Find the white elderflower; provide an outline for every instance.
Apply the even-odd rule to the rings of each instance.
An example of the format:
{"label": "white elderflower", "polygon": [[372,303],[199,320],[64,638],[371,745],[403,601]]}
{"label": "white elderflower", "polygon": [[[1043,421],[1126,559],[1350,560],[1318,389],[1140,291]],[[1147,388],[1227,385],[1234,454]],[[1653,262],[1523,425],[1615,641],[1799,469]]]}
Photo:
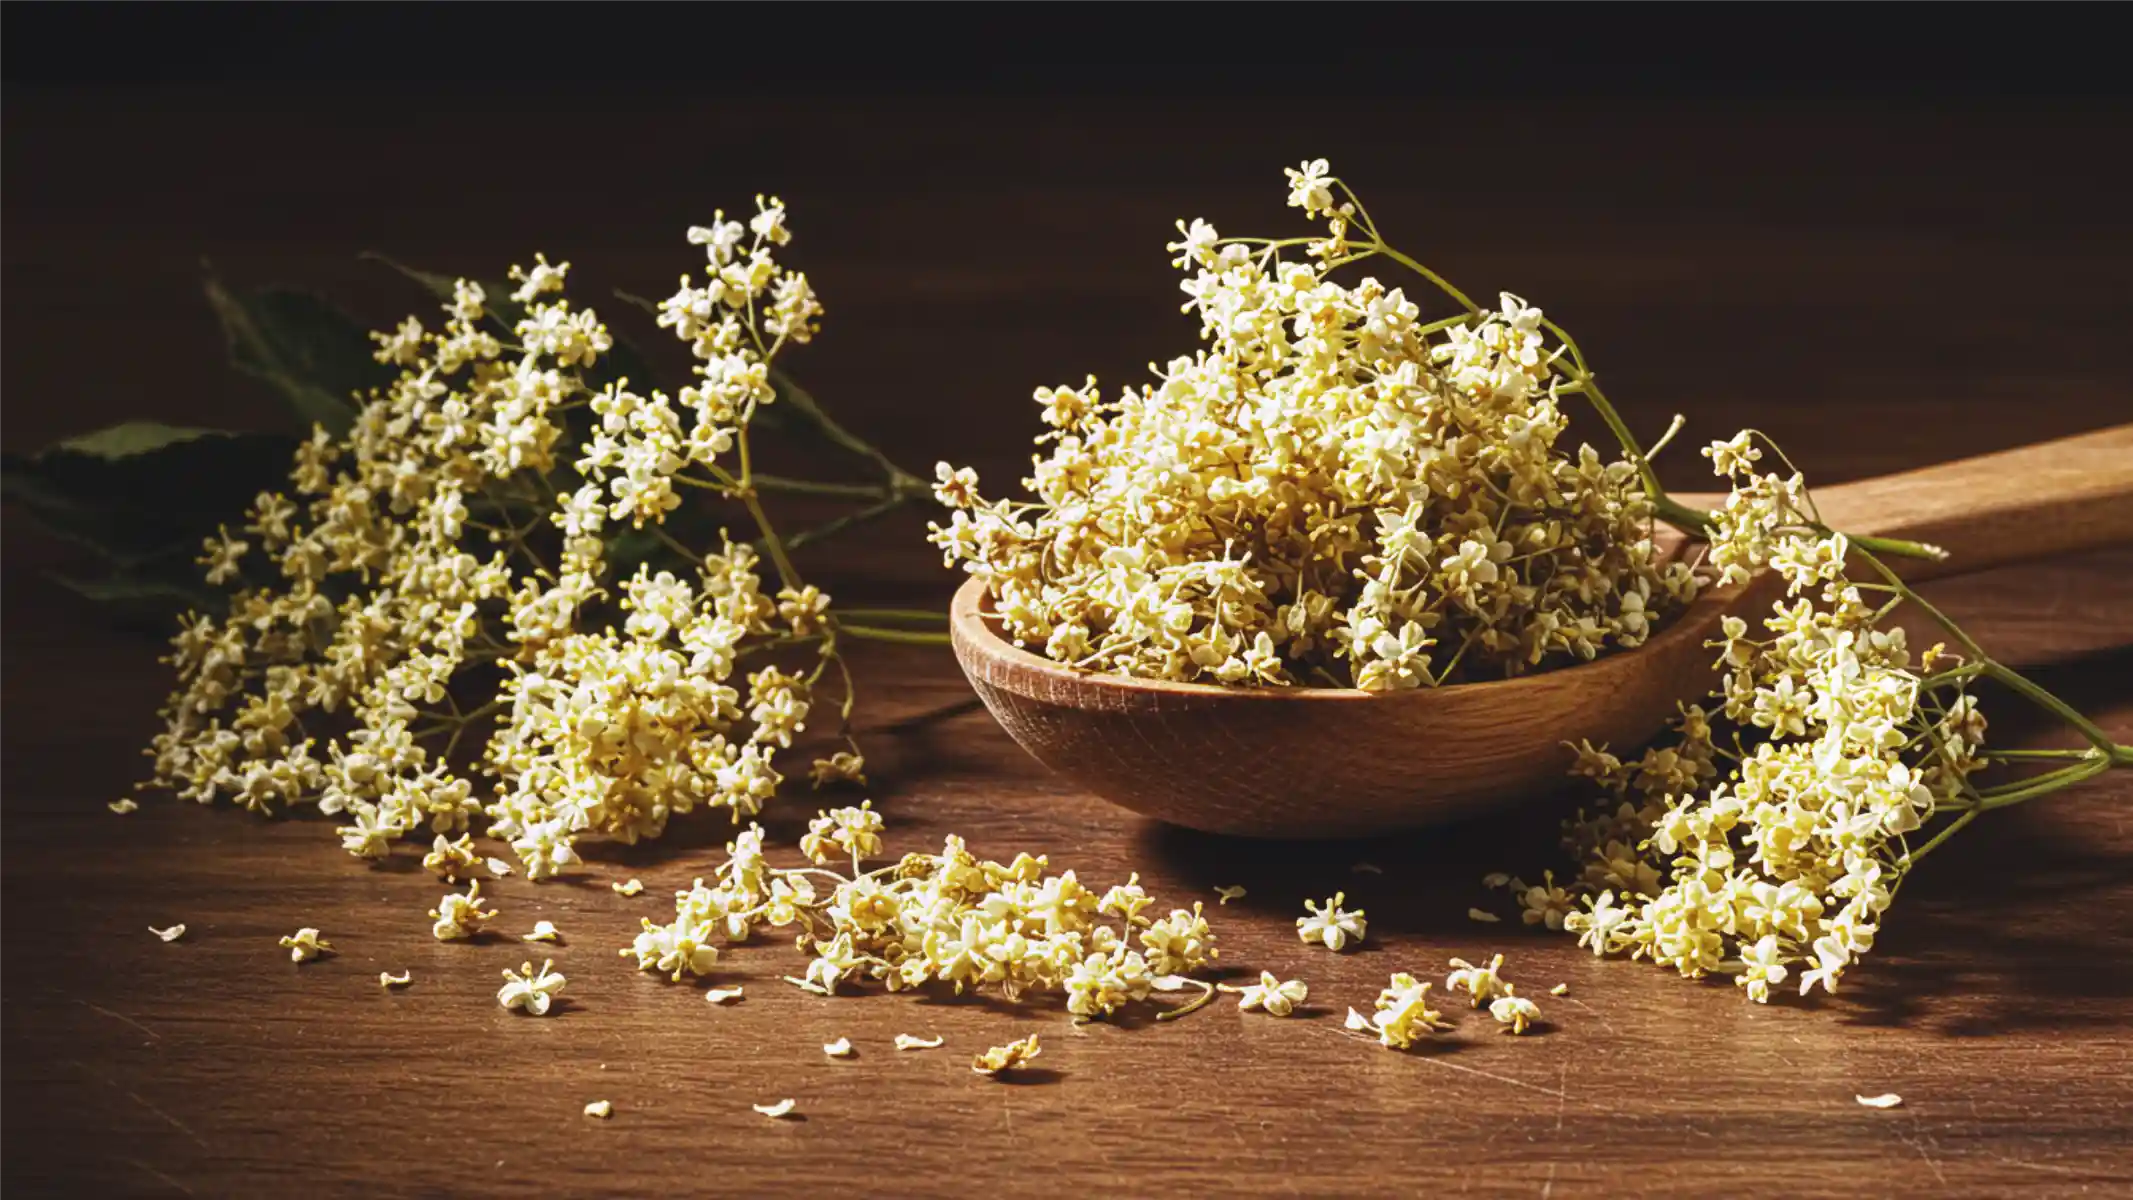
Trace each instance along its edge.
{"label": "white elderflower", "polygon": [[1023,1039],[992,1048],[974,1057],[972,1070],[977,1074],[996,1077],[1006,1072],[1025,1066],[1040,1055],[1041,1048],[1037,1034],[1032,1034]]}
{"label": "white elderflower", "polygon": [[1450,958],[1449,963],[1454,969],[1446,980],[1447,991],[1466,991],[1471,998],[1473,1007],[1479,1007],[1493,997],[1509,993],[1509,985],[1500,980],[1499,973],[1505,957],[1499,952],[1485,965],[1477,966],[1459,957]]}
{"label": "white elderflower", "polygon": [[1580,357],[1531,304],[1508,294],[1486,310],[1422,270],[1419,280],[1466,311],[1438,320],[1404,289],[1368,275],[1350,285],[1335,268],[1379,256],[1405,267],[1321,158],[1287,170],[1289,203],[1326,224],[1321,239],[1223,238],[1204,221],[1177,224],[1182,240],[1169,243],[1188,311],[1200,316],[1202,346],[1155,369],[1155,379],[1106,401],[1096,383],[1036,389],[1043,427],[1027,500],[987,499],[973,474],[941,463],[934,492],[950,516],[929,529],[945,560],[985,582],[1008,639],[1083,670],[1237,686],[1330,686],[1390,691],[1520,674],[1639,645],[1701,586],[1690,564],[1666,561],[1650,530],[1658,508],[1636,448],[1615,462],[1567,439],[1566,398],[1597,395]]}
{"label": "white elderflower", "polygon": [[1376,1001],[1374,1014],[1367,1017],[1353,1009],[1349,1010],[1345,1023],[1348,1030],[1373,1034],[1388,1049],[1409,1050],[1421,1037],[1449,1028],[1439,1012],[1430,1008],[1428,1002],[1429,983],[1418,981],[1406,973],[1392,975],[1387,987],[1381,991]]}
{"label": "white elderflower", "polygon": [[1298,919],[1296,924],[1301,940],[1308,944],[1320,944],[1336,952],[1345,948],[1351,940],[1359,942],[1364,938],[1366,929],[1364,910],[1346,911],[1341,907],[1345,900],[1345,893],[1337,893],[1321,904],[1305,901],[1307,916]]}
{"label": "white elderflower", "polygon": [[1531,1000],[1517,995],[1507,984],[1503,994],[1490,1004],[1490,1013],[1494,1019],[1507,1027],[1505,1032],[1517,1035],[1523,1035],[1532,1023],[1540,1020],[1540,1010]]}
{"label": "white elderflower", "polygon": [[291,961],[298,963],[309,962],[325,954],[332,954],[334,950],[330,942],[321,937],[318,929],[310,927],[300,928],[294,935],[282,937],[278,943],[290,952]]}
{"label": "white elderflower", "polygon": [[1238,1008],[1247,1012],[1256,1009],[1265,1011],[1270,1016],[1287,1017],[1308,997],[1308,986],[1301,980],[1282,981],[1270,972],[1262,971],[1259,982],[1239,988],[1219,984],[1220,990],[1240,993]]}
{"label": "white elderflower", "polygon": [[421,861],[424,868],[441,877],[456,882],[458,873],[470,870],[478,860],[470,834],[461,835],[455,842],[438,833],[435,838],[431,849]]}
{"label": "white elderflower", "polygon": [[504,1008],[535,1016],[546,1016],[551,1010],[553,999],[567,983],[566,977],[552,970],[554,960],[546,960],[537,972],[529,961],[516,972],[506,969],[501,972],[506,982],[497,994],[498,1003]]}
{"label": "white elderflower", "polygon": [[480,881],[472,882],[467,894],[448,893],[440,901],[438,906],[427,913],[433,920],[432,932],[437,941],[446,941],[471,939],[481,934],[487,922],[497,915],[495,911],[485,907],[486,902],[480,893]]}

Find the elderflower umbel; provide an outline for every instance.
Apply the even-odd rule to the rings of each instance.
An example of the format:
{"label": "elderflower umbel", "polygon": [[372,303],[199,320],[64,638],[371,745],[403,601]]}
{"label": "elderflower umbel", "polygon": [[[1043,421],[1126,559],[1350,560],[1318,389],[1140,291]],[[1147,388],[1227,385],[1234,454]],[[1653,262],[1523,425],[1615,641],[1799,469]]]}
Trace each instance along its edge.
{"label": "elderflower umbel", "polygon": [[1307,944],[1320,944],[1335,952],[1343,950],[1351,939],[1359,943],[1365,936],[1366,924],[1364,910],[1345,911],[1341,907],[1346,897],[1343,891],[1321,904],[1305,901],[1307,916],[1298,919],[1296,923],[1301,940]]}
{"label": "elderflower umbel", "polygon": [[1432,321],[1403,290],[1367,276],[1350,286],[1333,277],[1341,264],[1391,252],[1320,159],[1291,174],[1290,202],[1328,223],[1326,239],[1229,239],[1196,220],[1171,247],[1203,345],[1155,370],[1156,381],[1103,402],[1096,381],[1035,391],[1044,427],[1024,502],[983,499],[973,472],[939,464],[935,496],[954,511],[930,533],[948,563],[983,581],[1005,637],[1075,667],[1151,678],[1239,685],[1311,685],[1393,690],[1515,675],[1641,644],[1698,586],[1687,565],[1664,562],[1649,532],[1654,509],[1633,463],[1567,443],[1557,356],[1541,311],[1506,293],[1499,307]]}
{"label": "elderflower umbel", "polygon": [[[712,971],[722,944],[747,941],[763,928],[796,930],[796,944],[811,957],[803,973],[785,980],[816,995],[832,996],[873,982],[891,991],[936,988],[953,992],[990,991],[1012,1001],[1033,992],[1064,993],[1067,1011],[1078,1020],[1101,1019],[1159,992],[1212,986],[1185,978],[1219,958],[1216,937],[1199,904],[1158,917],[1137,876],[1098,893],[1070,871],[1049,875],[1045,858],[1023,854],[1006,863],[978,859],[952,834],[937,854],[907,854],[890,866],[846,876],[825,868],[779,869],[766,859],[761,828],[752,824],[727,846],[728,860],[676,896],[671,922],[645,920],[635,941],[622,954],[675,980]],[[879,852],[880,817],[867,806],[826,814],[809,828],[809,853],[826,861],[831,846],[863,854]]]}
{"label": "elderflower umbel", "polygon": [[[784,351],[813,340],[822,308],[806,278],[779,260],[793,236],[782,203],[760,196],[755,214],[690,230],[708,261],[655,309],[695,362],[690,384],[670,393],[620,375],[608,325],[566,296],[571,264],[541,257],[510,271],[511,289],[457,280],[433,326],[413,317],[374,337],[376,359],[398,371],[388,385],[357,396],[344,433],[318,426],[294,453],[286,487],[260,494],[244,520],[209,539],[200,558],[209,580],[237,588],[224,615],[188,615],[171,644],[177,686],[162,710],[166,726],[149,748],[155,782],[202,804],[222,798],[261,813],[310,804],[332,818],[349,853],[377,860],[411,837],[431,846],[424,865],[451,880],[472,866],[471,829],[508,844],[518,866],[489,858],[490,872],[545,880],[574,866],[584,837],[632,842],[661,835],[672,818],[710,810],[744,821],[779,791],[783,755],[825,699],[850,710],[831,599],[798,575],[757,497],[778,484],[753,474],[748,439],[754,415],[780,398],[771,373]],[[718,500],[750,518],[739,533],[695,519]],[[855,749],[830,756],[817,777],[862,778]],[[896,497],[917,492],[916,479],[887,467]]]}
{"label": "elderflower umbel", "polygon": [[291,962],[302,963],[309,962],[325,954],[334,953],[332,944],[320,936],[320,930],[310,927],[299,928],[294,935],[282,937],[279,941],[280,946],[289,950]]}
{"label": "elderflower umbel", "polygon": [[567,982],[566,977],[552,970],[554,960],[546,960],[537,972],[529,960],[517,972],[505,968],[501,973],[506,982],[497,994],[498,1003],[504,1008],[536,1016],[545,1016],[550,1012],[554,996],[562,990]]}

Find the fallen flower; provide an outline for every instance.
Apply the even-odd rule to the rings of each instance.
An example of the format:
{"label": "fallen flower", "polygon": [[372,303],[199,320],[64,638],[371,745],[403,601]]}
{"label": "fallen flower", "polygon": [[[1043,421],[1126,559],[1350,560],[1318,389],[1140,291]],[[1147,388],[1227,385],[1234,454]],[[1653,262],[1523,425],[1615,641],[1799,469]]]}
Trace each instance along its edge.
{"label": "fallen flower", "polygon": [[994,1077],[1004,1072],[1021,1067],[1040,1055],[1041,1049],[1037,1034],[1032,1034],[1024,1039],[992,1048],[974,1058],[972,1069],[977,1074]]}
{"label": "fallen flower", "polygon": [[554,943],[559,940],[560,932],[552,922],[544,919],[537,921],[533,931],[520,937],[523,942],[543,942]]}
{"label": "fallen flower", "polygon": [[314,960],[321,955],[334,953],[331,943],[320,936],[320,930],[310,927],[298,929],[294,935],[281,938],[278,943],[284,948],[290,949],[291,962],[302,963]]}
{"label": "fallen flower", "polygon": [[564,975],[552,971],[553,959],[545,961],[537,973],[529,961],[517,972],[506,969],[501,972],[506,982],[497,995],[499,1004],[507,1009],[521,1011],[534,1016],[545,1016],[550,1010],[554,995],[562,990],[567,981]]}

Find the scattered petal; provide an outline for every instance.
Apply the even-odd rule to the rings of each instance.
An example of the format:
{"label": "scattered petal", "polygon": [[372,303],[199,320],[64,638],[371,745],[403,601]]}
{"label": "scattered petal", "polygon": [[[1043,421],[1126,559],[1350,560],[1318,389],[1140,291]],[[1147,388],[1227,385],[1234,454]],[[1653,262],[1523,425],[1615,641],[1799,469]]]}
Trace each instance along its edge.
{"label": "scattered petal", "polygon": [[975,1073],[988,1076],[997,1076],[1002,1073],[1023,1066],[1041,1054],[1038,1036],[1032,1033],[1026,1038],[990,1049],[974,1058],[972,1068]]}
{"label": "scattered petal", "polygon": [[836,1041],[824,1044],[823,1049],[825,1054],[834,1058],[848,1058],[853,1056],[854,1049],[848,1038],[840,1037]]}
{"label": "scattered petal", "polygon": [[585,1116],[606,1120],[611,1117],[614,1111],[611,1101],[603,1099],[589,1103],[583,1109]]}
{"label": "scattered petal", "polygon": [[1501,920],[1497,915],[1478,908],[1469,908],[1467,916],[1474,921],[1484,923],[1497,923]]}
{"label": "scattered petal", "polygon": [[183,936],[188,928],[184,923],[177,923],[170,927],[161,929],[151,926],[149,931],[166,943],[174,942]]}
{"label": "scattered petal", "polygon": [[615,893],[627,897],[632,897],[638,895],[645,889],[641,881],[635,878],[631,878],[625,882],[610,884],[611,888]]}
{"label": "scattered petal", "polygon": [[1218,896],[1218,904],[1226,905],[1231,899],[1240,899],[1247,895],[1247,890],[1242,886],[1218,886],[1214,889]]}
{"label": "scattered petal", "polygon": [[1531,1025],[1540,1020],[1540,1010],[1530,999],[1516,995],[1507,989],[1506,994],[1490,1004],[1490,1012],[1493,1018],[1507,1027],[1505,1031],[1515,1035],[1523,1035]]}
{"label": "scattered petal", "polygon": [[940,1048],[944,1043],[944,1039],[938,1035],[930,1039],[922,1038],[907,1034],[898,1034],[895,1038],[895,1045],[898,1050],[912,1050]]}
{"label": "scattered petal", "polygon": [[730,988],[711,988],[705,994],[706,1002],[715,1005],[724,1005],[743,998],[743,987],[737,986]]}
{"label": "scattered petal", "polygon": [[404,970],[397,975],[387,972],[381,972],[379,976],[380,986],[386,988],[404,987],[410,984],[412,980],[411,971]]}
{"label": "scattered petal", "polygon": [[508,862],[496,857],[487,857],[484,864],[493,876],[502,877],[513,875],[513,868]]}
{"label": "scattered petal", "polygon": [[1554,996],[1566,996],[1569,992],[1570,988],[1567,983],[1559,983],[1550,989],[1550,994]]}
{"label": "scattered petal", "polygon": [[1506,872],[1491,872],[1482,878],[1482,887],[1490,889],[1495,889],[1509,886],[1512,882],[1512,877]]}
{"label": "scattered petal", "polygon": [[298,930],[294,935],[281,938],[278,943],[284,948],[289,949],[292,962],[301,963],[312,961],[323,954],[333,954],[334,950],[330,942],[321,937],[318,928],[306,927]]}
{"label": "scattered petal", "polygon": [[1374,1032],[1375,1028],[1371,1021],[1357,1010],[1352,1007],[1348,1009],[1344,1024],[1347,1030],[1358,1032]]}
{"label": "scattered petal", "polygon": [[1383,871],[1381,867],[1366,861],[1359,861],[1350,868],[1352,873],[1374,875],[1382,875]]}
{"label": "scattered petal", "polygon": [[533,931],[522,936],[521,940],[525,942],[545,942],[554,943],[560,940],[560,931],[549,921],[544,919],[537,921]]}
{"label": "scattered petal", "polygon": [[773,1119],[786,1117],[794,1112],[797,1101],[787,1098],[768,1105],[752,1105],[753,1110],[764,1116]]}
{"label": "scattered petal", "polygon": [[139,807],[138,803],[130,798],[121,798],[107,804],[107,808],[112,812],[119,815],[126,815],[138,811]]}
{"label": "scattered petal", "polygon": [[1887,1109],[1897,1107],[1903,1103],[1903,1098],[1898,1094],[1892,1092],[1874,1096],[1855,1095],[1856,1102],[1863,1106],[1879,1109]]}

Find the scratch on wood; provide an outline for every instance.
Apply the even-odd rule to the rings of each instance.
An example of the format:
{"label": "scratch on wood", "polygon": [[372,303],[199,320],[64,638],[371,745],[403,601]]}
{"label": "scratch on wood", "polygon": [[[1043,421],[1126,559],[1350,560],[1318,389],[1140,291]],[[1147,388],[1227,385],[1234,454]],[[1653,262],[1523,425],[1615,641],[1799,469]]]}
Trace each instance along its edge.
{"label": "scratch on wood", "polygon": [[119,1091],[148,1111],[162,1119],[183,1133],[203,1149],[211,1149],[210,1145],[185,1123],[132,1090],[98,1073],[86,1063],[79,1060],[70,1060],[74,1066],[82,1070],[85,1074],[108,1087]]}
{"label": "scratch on wood", "polygon": [[138,1159],[127,1157],[124,1161],[140,1169],[187,1196],[195,1195],[192,1189],[180,1181],[151,1165]]}
{"label": "scratch on wood", "polygon": [[1462,1072],[1543,1094],[1556,1097],[1560,1101],[1566,1098],[1566,1093],[1558,1089],[1551,1089],[1522,1080],[1467,1066],[1425,1054],[1418,1056],[1420,1060],[1444,1068]]}
{"label": "scratch on wood", "polygon": [[1541,1200],[1549,1200],[1556,1177],[1559,1164],[1551,1161],[1548,1165],[1548,1174],[1540,1193]]}
{"label": "scratch on wood", "polygon": [[160,1035],[144,1024],[130,1017],[86,1000],[77,1000],[77,1002],[96,1012],[134,1027],[154,1040],[160,1040]]}

